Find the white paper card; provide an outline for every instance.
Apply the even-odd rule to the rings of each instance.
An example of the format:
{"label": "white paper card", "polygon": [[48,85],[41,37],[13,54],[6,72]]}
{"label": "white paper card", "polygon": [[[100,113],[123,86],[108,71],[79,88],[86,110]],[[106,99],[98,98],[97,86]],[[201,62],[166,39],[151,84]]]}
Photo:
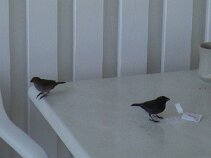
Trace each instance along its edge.
{"label": "white paper card", "polygon": [[176,103],[175,106],[178,113],[182,114],[183,112],[183,110],[180,104],[181,103]]}
{"label": "white paper card", "polygon": [[181,118],[181,119],[189,121],[198,122],[201,120],[202,116],[202,115],[191,113],[183,113],[182,117]]}

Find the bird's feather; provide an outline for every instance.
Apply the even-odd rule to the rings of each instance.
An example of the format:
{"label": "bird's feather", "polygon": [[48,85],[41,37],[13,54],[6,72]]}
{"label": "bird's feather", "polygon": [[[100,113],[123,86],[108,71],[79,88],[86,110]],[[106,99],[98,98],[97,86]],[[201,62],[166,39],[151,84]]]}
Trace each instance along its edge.
{"label": "bird's feather", "polygon": [[39,91],[41,92],[37,97],[41,94],[43,94],[40,98],[40,99],[47,95],[50,91],[51,90],[56,86],[59,84],[62,84],[66,82],[57,82],[53,80],[42,79],[38,77],[33,77],[31,81],[33,83],[34,83],[35,88]]}
{"label": "bird's feather", "polygon": [[[151,118],[152,118],[151,115],[152,114],[158,114],[164,111],[166,107],[166,103],[169,99],[170,101],[170,99],[164,96],[160,96],[162,97],[159,97],[153,100],[148,101],[141,103],[137,103],[130,105],[133,106],[138,106],[142,108],[148,113]],[[152,119],[154,122],[156,121]]]}

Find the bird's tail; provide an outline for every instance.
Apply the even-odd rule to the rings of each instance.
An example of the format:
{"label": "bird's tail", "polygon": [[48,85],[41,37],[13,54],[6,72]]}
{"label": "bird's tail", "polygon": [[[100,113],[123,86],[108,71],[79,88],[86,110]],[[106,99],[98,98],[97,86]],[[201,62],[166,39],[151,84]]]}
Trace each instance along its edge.
{"label": "bird's tail", "polygon": [[61,84],[67,83],[65,82],[56,82],[56,85]]}
{"label": "bird's tail", "polygon": [[141,104],[137,103],[135,103],[130,106],[141,106]]}

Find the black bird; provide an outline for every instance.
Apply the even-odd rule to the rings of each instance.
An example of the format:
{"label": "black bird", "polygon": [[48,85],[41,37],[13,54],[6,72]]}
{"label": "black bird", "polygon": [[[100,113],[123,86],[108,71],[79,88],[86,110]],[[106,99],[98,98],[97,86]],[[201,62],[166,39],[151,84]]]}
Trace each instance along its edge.
{"label": "black bird", "polygon": [[39,98],[41,99],[46,96],[47,96],[50,91],[51,90],[56,86],[59,84],[62,84],[66,82],[57,82],[53,80],[42,79],[38,77],[33,77],[31,80],[31,81],[34,85],[38,91],[39,91],[41,92],[37,95],[36,99],[37,98],[41,95],[43,95]]}
{"label": "black bird", "polygon": [[163,117],[156,115],[164,111],[166,106],[166,102],[170,100],[170,99],[164,96],[161,96],[159,97],[154,100],[147,101],[142,103],[137,103],[130,105],[133,106],[139,106],[145,110],[149,115],[150,116],[150,120],[154,122],[160,122],[158,121],[153,119],[152,115],[156,116],[158,118],[163,119]]}

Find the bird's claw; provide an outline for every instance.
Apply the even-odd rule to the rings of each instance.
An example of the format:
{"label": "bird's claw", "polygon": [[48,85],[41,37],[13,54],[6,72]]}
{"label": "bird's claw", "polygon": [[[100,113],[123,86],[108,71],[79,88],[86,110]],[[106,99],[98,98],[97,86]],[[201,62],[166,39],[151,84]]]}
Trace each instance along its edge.
{"label": "bird's claw", "polygon": [[156,118],[163,119],[163,117],[156,115],[154,116],[158,117]]}
{"label": "bird's claw", "polygon": [[158,121],[153,119],[149,119],[149,120],[154,122],[156,123],[160,122]]}

